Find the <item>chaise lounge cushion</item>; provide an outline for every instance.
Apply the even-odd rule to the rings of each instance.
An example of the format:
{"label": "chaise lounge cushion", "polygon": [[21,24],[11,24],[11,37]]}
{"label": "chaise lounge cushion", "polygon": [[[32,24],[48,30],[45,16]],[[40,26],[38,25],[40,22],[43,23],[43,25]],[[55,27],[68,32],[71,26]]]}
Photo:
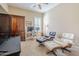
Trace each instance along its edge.
{"label": "chaise lounge cushion", "polygon": [[51,51],[58,48],[63,47],[61,45],[56,43],[53,41],[47,41],[43,43],[47,48]]}
{"label": "chaise lounge cushion", "polygon": [[71,40],[65,39],[62,39],[58,40],[54,40],[55,43],[59,44],[63,47],[70,47],[74,44],[73,43]]}

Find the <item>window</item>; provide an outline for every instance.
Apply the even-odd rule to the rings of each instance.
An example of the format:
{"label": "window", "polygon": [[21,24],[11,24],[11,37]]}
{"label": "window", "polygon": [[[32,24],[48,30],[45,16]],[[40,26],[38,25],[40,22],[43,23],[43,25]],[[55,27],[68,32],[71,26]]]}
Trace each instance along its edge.
{"label": "window", "polygon": [[41,17],[35,17],[34,20],[34,26],[35,32],[41,32]]}

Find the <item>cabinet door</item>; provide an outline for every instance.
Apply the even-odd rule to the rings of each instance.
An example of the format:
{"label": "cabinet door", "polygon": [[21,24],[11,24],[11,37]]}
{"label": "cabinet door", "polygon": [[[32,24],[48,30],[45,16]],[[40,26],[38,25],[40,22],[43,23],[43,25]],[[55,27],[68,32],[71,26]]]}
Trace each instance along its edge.
{"label": "cabinet door", "polygon": [[12,30],[15,35],[16,35],[17,32],[20,36],[21,38],[21,41],[24,41],[25,39],[25,18],[22,16],[12,16]]}
{"label": "cabinet door", "polygon": [[17,20],[15,16],[12,16],[11,21],[11,27],[12,35],[16,35],[15,34],[17,31],[17,24],[16,20]]}
{"label": "cabinet door", "polygon": [[0,32],[10,32],[10,21],[11,17],[9,15],[5,14],[0,14]]}
{"label": "cabinet door", "polygon": [[25,41],[25,21],[24,17],[17,16],[16,19],[17,17],[16,23],[17,21],[17,29],[21,37],[21,41]]}
{"label": "cabinet door", "polygon": [[18,16],[16,16],[17,28],[18,31],[20,32],[24,32],[25,30],[25,22],[24,17]]}

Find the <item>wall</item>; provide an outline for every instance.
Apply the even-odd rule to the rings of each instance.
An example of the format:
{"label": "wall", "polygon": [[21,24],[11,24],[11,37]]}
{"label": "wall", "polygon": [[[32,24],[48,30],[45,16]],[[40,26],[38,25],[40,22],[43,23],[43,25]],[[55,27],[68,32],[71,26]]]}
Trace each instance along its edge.
{"label": "wall", "polygon": [[8,13],[8,5],[5,3],[0,3],[1,7],[5,10],[4,11]]}
{"label": "wall", "polygon": [[[43,24],[44,31],[43,29],[44,34],[46,34],[51,31],[55,31],[59,33],[68,32],[76,34],[75,35],[75,40],[74,38],[75,44],[76,42],[79,46],[79,4],[75,3],[77,4],[71,3],[73,4],[68,4],[64,3],[66,4],[60,4],[46,13],[44,15],[44,26]],[[46,24],[46,25],[45,26],[45,24]],[[47,29],[47,27],[48,27],[48,28]]]}
{"label": "wall", "polygon": [[[18,8],[10,6],[8,7],[9,11],[9,14],[16,15],[25,16],[25,22],[26,28],[25,26],[26,33],[27,35],[27,26],[26,22],[28,21],[32,21],[33,24],[34,17],[37,16],[41,17],[43,20],[43,14],[36,12],[35,12],[28,10]],[[42,28],[43,28],[43,27],[42,26]]]}
{"label": "wall", "polygon": [[6,13],[6,12],[2,7],[0,4],[0,13]]}

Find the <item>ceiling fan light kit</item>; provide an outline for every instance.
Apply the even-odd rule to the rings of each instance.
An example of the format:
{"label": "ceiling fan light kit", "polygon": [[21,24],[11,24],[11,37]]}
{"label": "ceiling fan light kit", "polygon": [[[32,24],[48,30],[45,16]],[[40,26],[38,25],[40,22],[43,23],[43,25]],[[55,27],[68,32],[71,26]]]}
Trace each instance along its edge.
{"label": "ceiling fan light kit", "polygon": [[42,9],[45,4],[47,7],[48,3],[37,3],[32,6],[35,8]]}

